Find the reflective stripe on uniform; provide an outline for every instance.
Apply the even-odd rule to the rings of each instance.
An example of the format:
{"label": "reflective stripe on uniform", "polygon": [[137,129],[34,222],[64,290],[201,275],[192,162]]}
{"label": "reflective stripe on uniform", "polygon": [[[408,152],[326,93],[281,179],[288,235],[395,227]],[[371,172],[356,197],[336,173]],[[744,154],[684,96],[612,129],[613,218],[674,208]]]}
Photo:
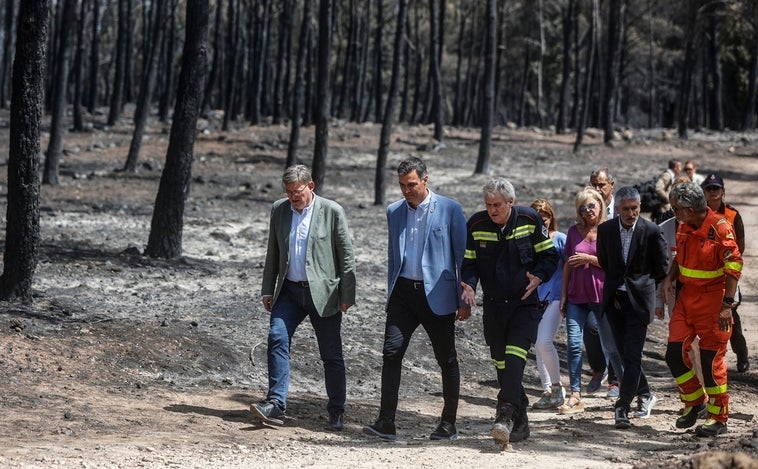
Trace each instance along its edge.
{"label": "reflective stripe on uniform", "polygon": [[500,361],[501,360],[492,359],[493,365],[494,365],[496,369],[501,370],[505,369],[505,362],[504,360]]}
{"label": "reflective stripe on uniform", "polygon": [[472,236],[475,241],[498,241],[498,235],[496,232],[480,231],[472,231]]}
{"label": "reflective stripe on uniform", "polygon": [[679,265],[679,271],[680,275],[687,277],[699,279],[710,279],[717,278],[724,275],[724,269],[722,268],[715,270],[706,270],[692,269]]}
{"label": "reflective stripe on uniform", "polygon": [[705,392],[703,388],[701,386],[698,390],[692,393],[688,394],[680,394],[681,400],[684,402],[691,402],[699,400],[699,398],[703,396]]}
{"label": "reflective stripe on uniform", "polygon": [[527,350],[517,346],[511,345],[507,345],[505,351],[506,355],[512,355],[522,359],[526,361],[528,353]]}
{"label": "reflective stripe on uniform", "polygon": [[534,245],[534,249],[536,253],[541,253],[539,252],[545,251],[555,246],[554,245],[553,240],[548,238],[548,239]]}
{"label": "reflective stripe on uniform", "polygon": [[677,377],[675,377],[675,381],[677,385],[680,385],[694,377],[696,373],[695,372],[694,370],[690,370],[685,373]]}
{"label": "reflective stripe on uniform", "polygon": [[743,271],[742,270],[742,263],[736,262],[725,262],[724,267],[724,269],[739,272]]}
{"label": "reflective stripe on uniform", "polygon": [[464,258],[467,259],[475,260],[477,257],[476,252],[477,251],[473,250],[466,249],[464,254]]}
{"label": "reflective stripe on uniform", "polygon": [[514,239],[514,238],[527,236],[532,234],[535,229],[535,225],[531,224],[527,225],[518,226],[510,233],[506,236],[506,240]]}
{"label": "reflective stripe on uniform", "polygon": [[727,392],[727,385],[726,383],[722,385],[718,385],[711,387],[705,387],[705,393],[706,391],[709,396],[712,396],[718,394],[723,394]]}

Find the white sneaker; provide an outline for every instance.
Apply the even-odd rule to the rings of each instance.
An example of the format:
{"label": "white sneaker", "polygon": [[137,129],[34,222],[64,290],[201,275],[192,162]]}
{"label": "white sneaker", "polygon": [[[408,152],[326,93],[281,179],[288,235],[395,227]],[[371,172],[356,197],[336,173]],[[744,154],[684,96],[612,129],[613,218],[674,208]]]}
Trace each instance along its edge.
{"label": "white sneaker", "polygon": [[637,418],[645,419],[650,417],[653,407],[657,401],[657,398],[652,394],[648,397],[638,396],[637,401],[637,409],[633,415]]}

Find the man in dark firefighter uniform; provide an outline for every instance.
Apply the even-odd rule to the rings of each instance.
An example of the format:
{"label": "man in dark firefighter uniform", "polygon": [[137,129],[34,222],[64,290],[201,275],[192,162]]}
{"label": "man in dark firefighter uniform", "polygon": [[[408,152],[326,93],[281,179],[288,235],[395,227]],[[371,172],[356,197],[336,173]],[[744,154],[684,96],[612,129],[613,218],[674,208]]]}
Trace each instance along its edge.
{"label": "man in dark firefighter uniform", "polygon": [[[730,337],[733,323],[732,311],[735,301],[734,297],[743,264],[733,227],[724,216],[712,211],[707,205],[703,190],[694,183],[683,183],[673,187],[670,197],[671,205],[680,224],[677,234],[677,251],[669,274],[661,285],[665,303],[674,295],[673,282],[681,284],[670,320],[666,361],[680,391],[680,398],[686,407],[676,422],[676,428],[687,428],[696,424],[699,412],[707,411],[707,420],[696,428],[697,436],[715,436],[727,431],[728,408],[727,373],[725,359],[726,345]],[[688,353],[693,340],[698,335],[704,383],[698,379]]]}
{"label": "man in dark firefighter uniform", "polygon": [[483,192],[486,209],[473,215],[467,223],[467,243],[462,270],[463,300],[474,307],[476,285],[481,281],[483,293],[483,316],[484,334],[496,369],[499,386],[497,413],[492,432],[493,438],[504,444],[525,440],[529,435],[527,415],[528,400],[522,382],[528,350],[535,340],[541,313],[536,287],[549,279],[557,267],[559,255],[539,214],[532,207],[514,206],[515,192],[512,184],[504,178],[495,178],[483,187]]}

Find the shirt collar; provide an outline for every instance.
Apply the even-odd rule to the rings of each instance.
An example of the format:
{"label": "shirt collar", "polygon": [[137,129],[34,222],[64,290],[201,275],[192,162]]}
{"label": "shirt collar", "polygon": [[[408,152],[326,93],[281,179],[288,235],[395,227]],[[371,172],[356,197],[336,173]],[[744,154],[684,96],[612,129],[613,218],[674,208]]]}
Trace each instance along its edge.
{"label": "shirt collar", "polygon": [[427,194],[424,200],[420,203],[419,203],[415,209],[408,204],[406,203],[407,206],[409,211],[414,211],[418,209],[425,211],[427,210],[430,204],[432,192],[431,190],[428,190]]}
{"label": "shirt collar", "polygon": [[639,216],[635,222],[631,227],[627,229],[621,222],[621,217],[616,217],[618,220],[619,227],[620,231],[633,232],[636,226],[636,224],[639,220]]}

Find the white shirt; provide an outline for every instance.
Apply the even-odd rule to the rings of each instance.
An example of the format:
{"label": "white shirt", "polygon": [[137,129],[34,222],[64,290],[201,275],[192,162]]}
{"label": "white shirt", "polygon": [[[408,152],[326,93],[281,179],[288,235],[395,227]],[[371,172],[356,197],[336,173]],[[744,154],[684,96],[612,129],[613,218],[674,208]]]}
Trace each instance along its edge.
{"label": "white shirt", "polygon": [[307,243],[311,219],[312,219],[313,207],[313,199],[310,204],[300,213],[295,209],[291,207],[292,213],[291,227],[289,237],[289,260],[286,277],[289,280],[295,282],[308,281],[305,267]]}
{"label": "white shirt", "polygon": [[410,279],[419,281],[423,281],[422,260],[425,238],[427,216],[430,204],[431,192],[428,192],[426,197],[415,209],[407,204],[405,239],[405,252],[403,265],[400,272],[400,276]]}
{"label": "white shirt", "polygon": [[615,212],[615,200],[613,195],[612,194],[610,202],[607,206],[606,208],[607,218],[609,220],[615,217],[616,213]]}

